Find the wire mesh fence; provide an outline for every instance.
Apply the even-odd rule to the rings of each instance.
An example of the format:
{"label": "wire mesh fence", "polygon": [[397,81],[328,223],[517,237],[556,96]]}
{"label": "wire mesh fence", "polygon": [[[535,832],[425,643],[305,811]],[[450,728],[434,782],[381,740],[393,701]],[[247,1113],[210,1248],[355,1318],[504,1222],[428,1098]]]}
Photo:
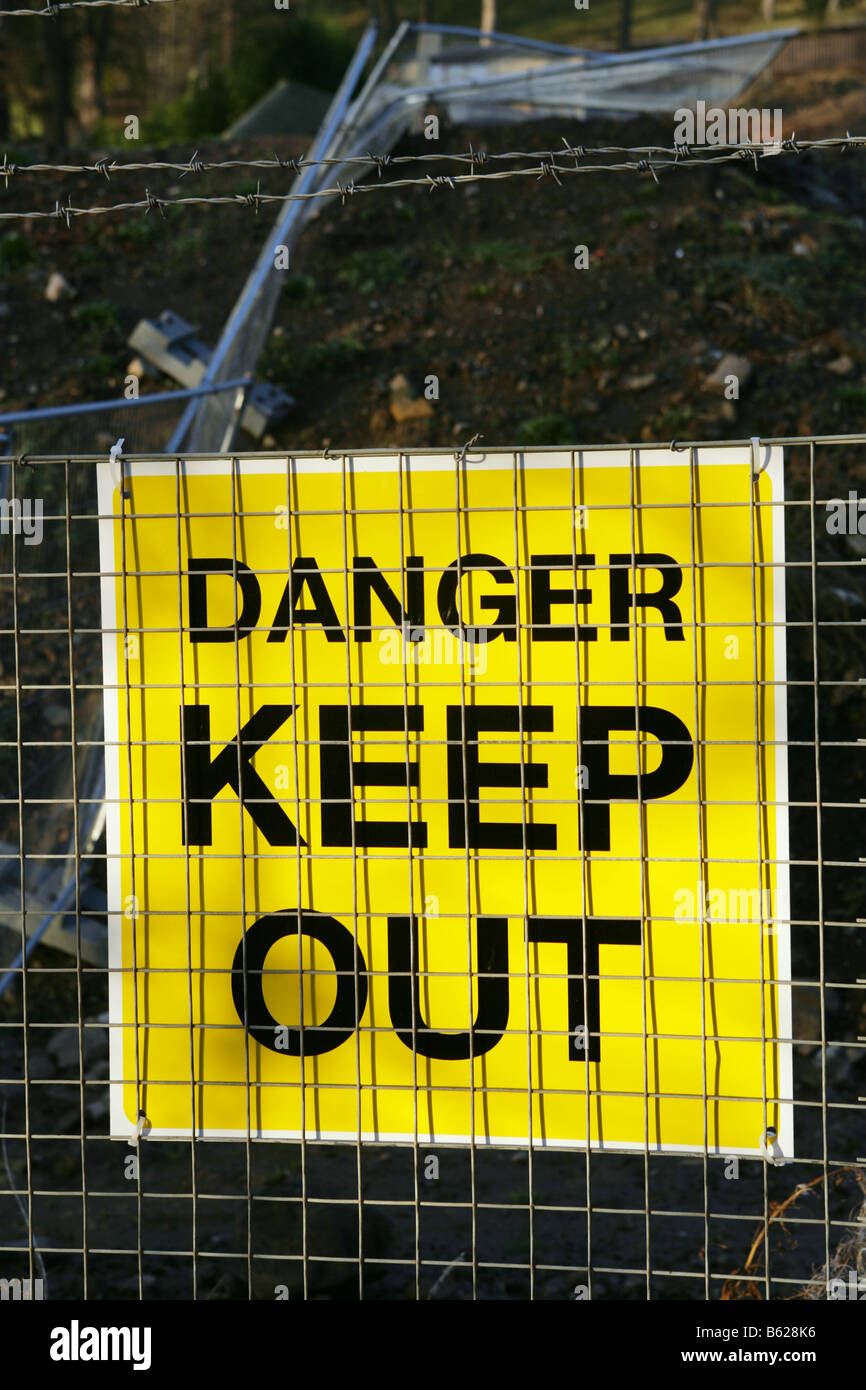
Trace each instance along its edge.
{"label": "wire mesh fence", "polygon": [[866,522],[858,494],[866,436],[572,451],[214,457],[16,459],[0,527],[2,829],[0,1064],[2,1150],[0,1276],[40,1282],[45,1298],[830,1299],[862,1277],[864,1241],[863,703]]}

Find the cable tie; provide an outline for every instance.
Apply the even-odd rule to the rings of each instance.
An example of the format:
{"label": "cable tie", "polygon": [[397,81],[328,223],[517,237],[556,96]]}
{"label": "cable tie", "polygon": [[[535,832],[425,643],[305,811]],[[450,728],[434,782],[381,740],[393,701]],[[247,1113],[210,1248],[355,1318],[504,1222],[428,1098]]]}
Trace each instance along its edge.
{"label": "cable tie", "polygon": [[[150,1130],[151,1126],[146,1114],[143,1110],[139,1110],[134,1134],[127,1141],[128,1145],[132,1147],[137,1147]],[[149,3],[149,0],[145,0],[145,3]]]}
{"label": "cable tie", "polygon": [[766,468],[770,461],[771,451],[767,446],[767,456],[764,463],[760,465],[760,455],[761,441],[759,437],[751,437],[750,441],[752,456],[753,481],[757,481],[760,475]]}

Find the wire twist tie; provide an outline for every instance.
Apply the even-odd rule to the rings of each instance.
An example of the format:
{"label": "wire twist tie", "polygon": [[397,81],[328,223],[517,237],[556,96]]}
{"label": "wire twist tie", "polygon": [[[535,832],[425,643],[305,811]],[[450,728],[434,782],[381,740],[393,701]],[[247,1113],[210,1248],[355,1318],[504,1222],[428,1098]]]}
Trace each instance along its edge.
{"label": "wire twist tie", "polygon": [[260,179],[257,183],[256,192],[239,195],[239,199],[247,205],[254,208],[256,215],[259,213],[261,197],[260,188]]}
{"label": "wire twist tie", "polygon": [[180,178],[184,178],[188,173],[200,173],[206,170],[206,165],[202,162],[198,160],[198,152],[197,150],[190,159],[187,166],[180,175]]}
{"label": "wire twist tie", "polygon": [[148,215],[154,208],[158,210],[163,220],[165,217],[164,204],[160,199],[151,193],[149,189],[145,189],[145,195],[148,206],[145,211],[145,215]]}
{"label": "wire twist tie", "polygon": [[371,151],[368,151],[368,157],[376,164],[378,172],[378,176],[381,180],[383,169],[388,167],[392,163],[392,158],[390,154],[375,154]]}
{"label": "wire twist tie", "polygon": [[447,186],[455,190],[456,185],[453,177],[448,175],[441,175],[435,176],[428,173],[427,182],[431,193],[436,187]]}
{"label": "wire twist tie", "polygon": [[484,437],[482,433],[475,433],[462,447],[459,453],[454,456],[458,466],[462,466],[465,462],[467,452],[476,441]]}
{"label": "wire twist tie", "polygon": [[547,176],[551,176],[560,187],[562,184],[555,167],[552,161],[542,160],[539,167],[538,182]]}

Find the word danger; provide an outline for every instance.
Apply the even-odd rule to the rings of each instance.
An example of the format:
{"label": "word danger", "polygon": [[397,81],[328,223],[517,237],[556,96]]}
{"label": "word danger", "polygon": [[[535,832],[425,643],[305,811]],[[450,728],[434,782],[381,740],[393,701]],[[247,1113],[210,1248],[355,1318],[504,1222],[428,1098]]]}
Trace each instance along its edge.
{"label": "word danger", "polygon": [[[267,643],[283,643],[292,629],[319,625],[329,643],[348,642],[365,643],[373,641],[372,598],[376,597],[393,624],[415,641],[423,641],[429,605],[427,577],[439,575],[435,598],[438,617],[449,630],[463,633],[464,625],[458,606],[463,581],[474,573],[488,574],[496,588],[479,597],[477,606],[496,617],[492,623],[471,625],[474,642],[516,641],[518,628],[514,573],[498,558],[489,554],[471,553],[458,557],[442,571],[425,567],[424,556],[407,557],[403,574],[404,604],[371,556],[353,556],[351,571],[352,619],[342,623],[337,610],[344,601],[344,575],[326,575],[314,556],[296,557],[268,628]],[[239,641],[255,631],[263,614],[260,580],[247,565],[230,557],[188,558],[189,639],[195,644]],[[610,641],[629,641],[632,611],[654,609],[660,614],[666,641],[684,641],[682,614],[673,599],[682,586],[682,570],[673,558],[663,553],[610,553],[607,569]],[[600,624],[558,621],[564,614],[553,615],[554,608],[584,606],[594,602],[589,584],[576,585],[576,569],[585,572],[596,568],[594,554],[541,554],[531,556],[528,569],[529,636],[536,642],[597,641]],[[221,576],[224,584],[234,579],[240,592],[228,610],[235,611],[236,621],[226,624],[209,624],[208,584]],[[648,569],[658,571],[662,580],[655,592],[632,592],[632,575]],[[554,574],[567,571],[572,581],[568,587],[554,586]]]}
{"label": "word danger", "polygon": [[[334,917],[308,910],[289,910],[261,917],[251,925],[239,943],[232,966],[232,996],[237,1015],[252,1038],[268,1049],[292,1056],[317,1056],[333,1050],[349,1039],[361,1024],[368,998],[368,965],[352,932]],[[477,955],[477,1013],[469,1031],[440,1033],[425,1022],[419,978],[417,918],[399,915],[387,918],[389,1013],[397,1037],[408,1048],[425,1057],[451,1061],[467,1060],[490,1052],[506,1031],[509,1018],[509,984],[508,919],[503,917],[478,917],[475,927]],[[526,938],[529,943],[566,946],[568,1035],[563,1041],[570,1061],[600,1062],[599,946],[604,945],[641,945],[640,921],[631,919],[531,916],[525,919]],[[266,957],[277,942],[300,933],[319,942],[330,954],[338,984],[331,1012],[321,1025],[296,1028],[278,1023],[265,1002]]]}

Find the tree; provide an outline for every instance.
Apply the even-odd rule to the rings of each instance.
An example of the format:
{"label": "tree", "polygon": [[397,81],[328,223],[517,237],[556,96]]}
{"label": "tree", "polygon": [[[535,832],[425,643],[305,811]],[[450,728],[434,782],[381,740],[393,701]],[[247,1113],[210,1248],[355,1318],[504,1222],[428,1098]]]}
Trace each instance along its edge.
{"label": "tree", "polygon": [[65,23],[66,16],[61,12],[42,23],[42,33],[45,41],[46,71],[44,112],[45,134],[47,139],[62,147],[67,145],[72,111],[72,94],[74,63],[74,39],[69,27]]}
{"label": "tree", "polygon": [[480,26],[482,31],[487,32],[495,31],[497,19],[497,0],[482,0]]}
{"label": "tree", "polygon": [[716,14],[718,0],[696,0],[695,10],[697,39],[701,41],[708,39],[714,35]]}
{"label": "tree", "polygon": [[762,0],[761,11],[763,20],[768,23],[773,23],[775,19],[775,0]]}
{"label": "tree", "polygon": [[[4,70],[0,72],[0,140],[6,140],[10,133],[10,117],[7,90],[8,72]],[[6,51],[2,43],[3,31],[6,21],[0,18],[0,55]],[[6,62],[2,67],[6,69]]]}
{"label": "tree", "polygon": [[631,38],[632,10],[632,0],[622,0],[621,14],[620,19],[620,40],[619,45],[621,50],[625,51],[630,48]]}
{"label": "tree", "polygon": [[395,0],[379,0],[378,5],[378,11],[382,26],[388,37],[395,31],[398,22],[397,17]]}
{"label": "tree", "polygon": [[80,60],[75,87],[75,114],[78,125],[86,132],[91,132],[99,121],[106,117],[105,73],[112,28],[112,11],[110,7],[104,7],[82,15],[83,33]]}

